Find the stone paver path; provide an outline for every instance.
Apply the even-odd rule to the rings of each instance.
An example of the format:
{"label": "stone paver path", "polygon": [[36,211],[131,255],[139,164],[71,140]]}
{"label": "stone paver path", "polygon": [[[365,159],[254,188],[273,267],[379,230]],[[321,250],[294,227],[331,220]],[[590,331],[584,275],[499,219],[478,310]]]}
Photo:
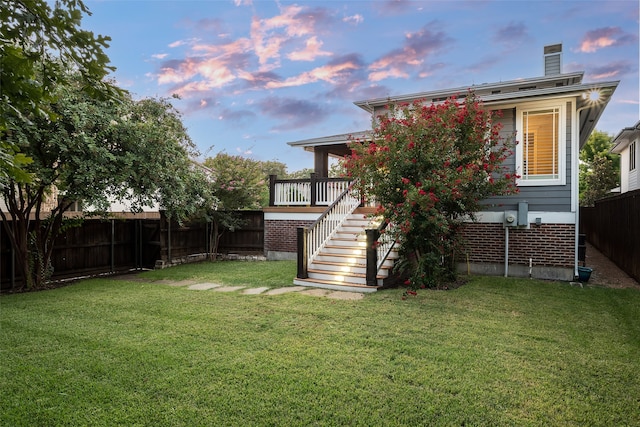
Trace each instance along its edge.
{"label": "stone paver path", "polygon": [[[295,292],[304,295],[342,300],[359,300],[364,298],[364,294],[356,292],[338,291],[316,288],[312,288],[301,286],[296,286],[276,288],[263,287],[253,288],[248,288],[241,286],[223,286],[218,284],[208,283],[196,283],[188,285],[188,289],[203,291],[211,290],[219,292],[233,292],[242,290],[241,294],[246,295],[265,295],[272,296]],[[180,284],[176,283],[164,283],[171,286],[185,286],[184,281]]]}
{"label": "stone paver path", "polygon": [[261,294],[266,291],[270,289],[271,288],[265,287],[261,287],[257,288],[253,288],[245,289],[242,293],[242,294],[247,295],[256,295]]}
{"label": "stone paver path", "polygon": [[199,283],[192,285],[188,286],[188,289],[195,290],[207,290],[220,287],[222,286],[218,284],[208,283]]}
{"label": "stone paver path", "polygon": [[301,286],[294,286],[292,287],[288,287],[278,288],[272,289],[266,292],[265,291],[265,295],[277,295],[294,292],[299,292],[308,288]]}
{"label": "stone paver path", "polygon": [[[357,292],[339,291],[317,288],[301,286],[293,286],[273,288],[267,287],[248,288],[245,286],[225,286],[220,284],[190,280],[175,281],[164,279],[166,280],[151,281],[150,283],[178,287],[185,287],[190,290],[199,291],[232,292],[241,291],[241,295],[256,295],[275,296],[294,292],[303,295],[342,300],[360,300],[364,298],[364,294]],[[140,282],[146,282],[145,280],[138,277],[134,274],[127,274],[129,275],[114,276],[119,279]]]}
{"label": "stone paver path", "polygon": [[220,292],[232,292],[240,290],[245,288],[245,286],[224,286],[222,287],[218,287],[214,289],[215,291]]}

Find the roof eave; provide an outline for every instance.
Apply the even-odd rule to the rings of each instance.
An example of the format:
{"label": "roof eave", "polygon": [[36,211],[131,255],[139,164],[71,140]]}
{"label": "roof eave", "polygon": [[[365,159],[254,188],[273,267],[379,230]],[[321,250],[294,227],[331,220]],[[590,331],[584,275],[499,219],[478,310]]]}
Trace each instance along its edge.
{"label": "roof eave", "polygon": [[[553,81],[571,81],[576,82],[562,87],[571,87],[581,83],[584,72],[577,72],[575,73],[564,74],[513,80],[502,82],[490,83],[452,88],[441,90],[431,91],[395,96],[358,101],[353,103],[357,106],[371,112],[377,107],[383,106],[390,102],[408,102],[421,99],[430,98],[439,98],[468,92],[468,90],[481,91],[495,90],[516,85],[529,85],[533,83],[543,83]],[[509,93],[519,93],[517,92],[506,92]]]}
{"label": "roof eave", "polygon": [[287,142],[287,144],[293,147],[304,147],[305,149],[308,147],[325,146],[330,145],[345,144],[355,139],[367,137],[366,136],[372,132],[368,129],[359,131],[348,133],[301,140],[297,141]]}

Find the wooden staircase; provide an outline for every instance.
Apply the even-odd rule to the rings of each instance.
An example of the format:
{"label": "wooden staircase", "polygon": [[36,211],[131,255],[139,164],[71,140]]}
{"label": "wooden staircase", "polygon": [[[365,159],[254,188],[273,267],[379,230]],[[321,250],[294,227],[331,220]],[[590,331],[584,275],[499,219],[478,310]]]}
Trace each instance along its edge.
{"label": "wooden staircase", "polygon": [[303,279],[299,278],[294,279],[294,284],[336,290],[359,292],[375,292],[384,285],[384,280],[389,277],[390,271],[398,257],[397,251],[392,250],[380,269],[376,278],[377,286],[366,285],[366,229],[375,228],[379,225],[365,215],[355,213],[348,216],[340,227],[320,250],[317,256],[308,266],[308,278]]}

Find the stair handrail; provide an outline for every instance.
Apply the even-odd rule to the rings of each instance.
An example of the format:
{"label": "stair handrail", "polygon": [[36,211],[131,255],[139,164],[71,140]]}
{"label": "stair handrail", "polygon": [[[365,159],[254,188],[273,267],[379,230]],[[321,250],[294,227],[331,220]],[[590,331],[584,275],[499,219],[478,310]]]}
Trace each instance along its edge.
{"label": "stair handrail", "polygon": [[308,266],[315,258],[321,250],[336,232],[350,214],[351,214],[361,205],[361,200],[353,196],[352,191],[356,181],[353,181],[323,213],[317,220],[308,227],[299,227],[297,236],[298,246],[298,269],[297,278],[308,278]]}
{"label": "stair handrail", "polygon": [[369,286],[377,286],[377,279],[378,273],[396,244],[396,239],[388,232],[387,228],[393,226],[384,219],[376,229],[369,229],[365,230],[366,234],[366,284]]}

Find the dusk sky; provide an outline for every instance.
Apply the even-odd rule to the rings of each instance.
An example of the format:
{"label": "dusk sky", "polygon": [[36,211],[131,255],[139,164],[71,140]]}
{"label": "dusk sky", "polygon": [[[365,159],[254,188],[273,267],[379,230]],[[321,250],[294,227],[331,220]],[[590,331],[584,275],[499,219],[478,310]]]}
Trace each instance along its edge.
{"label": "dusk sky", "polygon": [[252,0],[216,1],[134,1],[86,0],[93,15],[82,20],[84,28],[113,38],[107,53],[116,69],[112,77],[135,97],[180,95],[181,100],[173,102],[202,154],[201,160],[221,152],[243,155],[258,160],[276,160],[287,164],[289,172],[313,166],[312,155],[288,146],[287,142],[370,129],[371,117],[352,102],[433,90],[543,76],[543,46],[563,43],[563,73],[585,71],[583,82],[621,81],[596,128],[613,135],[639,121],[639,1],[301,1],[297,2]]}

